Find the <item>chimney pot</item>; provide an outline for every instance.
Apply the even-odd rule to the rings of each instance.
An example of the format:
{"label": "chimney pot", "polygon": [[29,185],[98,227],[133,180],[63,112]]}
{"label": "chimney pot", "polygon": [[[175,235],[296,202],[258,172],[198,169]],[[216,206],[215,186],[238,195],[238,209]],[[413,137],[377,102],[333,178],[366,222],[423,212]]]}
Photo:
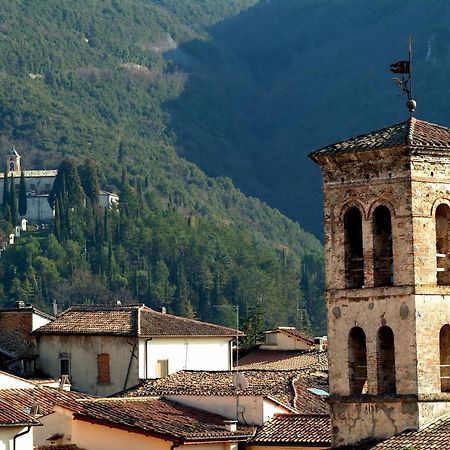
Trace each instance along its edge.
{"label": "chimney pot", "polygon": [[228,431],[232,432],[237,431],[237,420],[224,420],[225,429]]}

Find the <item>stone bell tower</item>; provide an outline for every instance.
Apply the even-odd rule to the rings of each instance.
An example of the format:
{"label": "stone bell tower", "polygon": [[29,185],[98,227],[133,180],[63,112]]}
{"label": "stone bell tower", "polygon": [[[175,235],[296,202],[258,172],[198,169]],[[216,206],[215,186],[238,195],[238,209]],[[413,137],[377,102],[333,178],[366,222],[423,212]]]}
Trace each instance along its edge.
{"label": "stone bell tower", "polygon": [[330,395],[333,447],[370,439],[384,439],[408,429],[420,429],[439,417],[450,412],[450,129],[412,118],[407,121],[317,150],[309,157],[321,166],[323,178],[326,278],[328,316]]}
{"label": "stone bell tower", "polygon": [[9,151],[7,156],[6,159],[6,167],[8,174],[12,174],[15,176],[20,175],[21,169],[20,161],[21,157],[16,150],[14,146],[13,145],[10,151]]}

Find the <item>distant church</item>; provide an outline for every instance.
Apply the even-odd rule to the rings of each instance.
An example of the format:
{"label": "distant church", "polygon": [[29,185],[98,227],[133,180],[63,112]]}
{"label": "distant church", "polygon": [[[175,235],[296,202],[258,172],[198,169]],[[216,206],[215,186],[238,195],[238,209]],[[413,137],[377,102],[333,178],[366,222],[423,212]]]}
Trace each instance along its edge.
{"label": "distant church", "polygon": [[[426,442],[435,442],[431,433],[450,428],[450,129],[411,117],[404,122],[317,150],[310,155],[311,159],[321,166],[323,176],[326,279],[326,293],[328,316],[330,397],[333,448],[370,439],[382,440],[391,437],[388,448],[406,448],[403,430],[414,430],[407,437],[422,438],[425,444],[416,448],[431,448]],[[448,430],[442,446],[433,448],[450,448]],[[375,448],[385,448],[386,442]]]}
{"label": "distant church", "polygon": [[[29,222],[38,224],[50,222],[54,217],[54,212],[48,202],[48,197],[52,189],[54,181],[58,171],[56,170],[25,170],[24,175],[26,184],[27,198],[27,213],[25,217]],[[19,192],[21,172],[22,172],[21,163],[21,157],[13,145],[6,157],[5,166],[8,170],[7,177],[14,176],[14,184],[17,196]],[[99,204],[105,208],[118,203],[118,195],[101,190],[99,197]],[[3,198],[4,178],[6,173],[0,173],[0,203]]]}

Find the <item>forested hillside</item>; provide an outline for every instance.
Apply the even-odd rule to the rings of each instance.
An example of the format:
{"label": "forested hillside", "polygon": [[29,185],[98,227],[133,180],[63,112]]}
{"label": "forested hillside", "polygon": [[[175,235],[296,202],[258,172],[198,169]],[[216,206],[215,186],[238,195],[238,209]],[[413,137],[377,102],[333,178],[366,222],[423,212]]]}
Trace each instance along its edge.
{"label": "forested hillside", "polygon": [[244,192],[263,199],[300,223],[308,230],[320,236],[322,228],[320,180],[319,170],[306,158],[308,152],[330,143],[405,120],[408,114],[389,70],[390,63],[407,58],[407,40],[410,35],[413,39],[414,95],[418,103],[417,117],[450,126],[450,112],[447,101],[450,84],[448,73],[450,62],[449,41],[450,3],[444,0],[413,1],[387,0],[364,1],[358,0],[333,1],[327,0],[265,0],[208,28],[210,40],[195,39],[168,53],[190,76],[182,94],[170,102],[171,126],[177,137],[177,150],[210,174],[230,176]]}
{"label": "forested hillside", "polygon": [[[103,218],[96,206],[88,203],[89,193],[80,191],[81,200],[70,205],[70,191],[61,189],[56,222],[49,232],[29,233],[3,255],[0,269],[3,279],[1,296],[4,305],[16,299],[37,300],[41,307],[49,309],[53,300],[63,306],[76,301],[114,301],[118,298],[142,301],[154,307],[166,306],[170,311],[228,324],[232,321],[227,305],[241,304],[244,320],[252,320],[265,327],[280,324],[307,325],[302,310],[306,304],[315,329],[323,332],[323,306],[321,297],[323,286],[321,250],[319,242],[293,222],[260,201],[243,195],[228,178],[209,178],[193,164],[178,156],[173,145],[183,139],[171,125],[172,107],[189,86],[190,74],[168,56],[181,46],[210,40],[208,29],[257,3],[250,0],[156,1],[18,0],[4,3],[0,11],[0,148],[5,153],[13,142],[22,154],[24,168],[55,168],[64,156],[72,156],[80,165],[87,158],[97,165],[102,187],[121,193],[119,211]],[[11,212],[3,209],[5,232],[13,220]],[[212,126],[201,119],[197,126]],[[180,48],[178,59],[186,53]],[[15,200],[8,199],[12,209]]]}

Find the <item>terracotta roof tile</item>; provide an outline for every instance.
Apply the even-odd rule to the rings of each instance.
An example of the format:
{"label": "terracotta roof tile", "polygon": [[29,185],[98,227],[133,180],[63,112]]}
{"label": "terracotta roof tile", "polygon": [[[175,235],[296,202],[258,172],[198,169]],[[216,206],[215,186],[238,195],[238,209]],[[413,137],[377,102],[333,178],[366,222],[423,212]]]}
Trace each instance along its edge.
{"label": "terracotta roof tile", "polygon": [[351,152],[355,152],[373,149],[377,149],[398,147],[439,149],[450,150],[450,129],[439,125],[429,123],[412,117],[406,121],[378,130],[327,146],[313,152],[309,155],[311,159],[315,160],[322,155],[330,155]]}
{"label": "terracotta roof tile", "polygon": [[326,446],[330,445],[331,440],[330,423],[330,417],[325,415],[277,414],[263,425],[258,431],[256,435],[251,441],[251,443],[264,444],[295,445],[319,445]]}
{"label": "terracotta roof tile", "polygon": [[15,405],[1,399],[0,402],[0,427],[8,426],[33,425],[39,425],[39,422],[33,418],[26,412],[25,408],[19,408]]}
{"label": "terracotta roof tile", "polygon": [[108,306],[100,305],[79,305],[71,307],[60,315],[56,320],[34,331],[35,334],[87,334],[133,336],[145,337],[168,336],[233,336],[237,333],[234,329],[199,321],[157,312],[143,305]]}
{"label": "terracotta roof tile", "polygon": [[63,444],[61,445],[48,445],[44,446],[36,447],[36,450],[85,450],[80,448],[75,444]]}
{"label": "terracotta roof tile", "polygon": [[382,450],[394,450],[410,448],[416,450],[442,449],[443,450],[450,449],[450,415],[447,415],[418,431],[405,431],[380,443],[371,448]]}
{"label": "terracotta roof tile", "polygon": [[30,408],[37,404],[39,405],[38,415],[44,416],[52,413],[54,409],[55,404],[62,406],[75,411],[80,409],[80,404],[76,401],[79,399],[93,398],[92,396],[72,391],[68,391],[47,387],[38,387],[34,388],[14,389],[0,389],[0,402],[3,402],[18,410],[23,410],[26,408]]}
{"label": "terracotta roof tile", "polygon": [[[300,371],[278,371],[244,370],[239,372],[247,379],[249,385],[247,389],[238,391],[240,396],[265,396],[271,398],[294,411],[306,413],[328,413],[329,409],[323,397],[313,394],[308,388],[327,388],[325,377],[319,377]],[[143,380],[139,385],[124,391],[121,395],[129,397],[142,397],[180,395],[207,396],[236,396],[236,390],[233,384],[234,371],[180,371],[163,378],[147,380]]]}
{"label": "terracotta roof tile", "polygon": [[312,350],[294,350],[290,351],[257,349],[239,360],[239,368],[243,370],[253,369],[274,370],[292,370],[307,369],[328,371],[328,352]]}
{"label": "terracotta roof tile", "polygon": [[114,398],[96,400],[82,401],[83,409],[74,415],[74,419],[92,421],[99,423],[106,423],[110,426],[122,427],[148,433],[157,436],[164,436],[190,442],[202,441],[206,439],[223,440],[246,440],[254,435],[256,427],[239,425],[237,431],[227,431],[224,424],[225,419],[221,416],[164,399]]}

